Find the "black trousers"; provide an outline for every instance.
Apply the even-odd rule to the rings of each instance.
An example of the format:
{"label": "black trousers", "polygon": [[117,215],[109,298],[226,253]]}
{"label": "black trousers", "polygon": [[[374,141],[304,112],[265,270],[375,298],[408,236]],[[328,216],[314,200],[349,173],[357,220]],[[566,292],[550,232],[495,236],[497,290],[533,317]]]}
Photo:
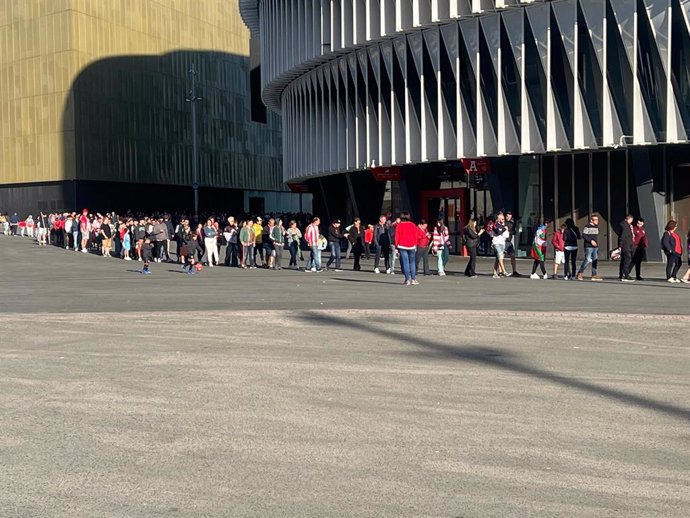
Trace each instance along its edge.
{"label": "black trousers", "polygon": [[564,275],[569,278],[574,277],[577,273],[577,268],[576,266],[578,250],[567,250],[566,248],[565,252]]}
{"label": "black trousers", "polygon": [[390,247],[381,247],[377,246],[375,249],[375,268],[379,268],[380,260],[383,256],[386,270],[390,268]]}
{"label": "black trousers", "polygon": [[469,255],[469,260],[466,267],[464,274],[467,276],[473,276],[477,275],[475,270],[476,268],[477,252],[477,246],[473,247],[467,247]]}
{"label": "black trousers", "polygon": [[646,260],[646,249],[642,247],[638,246],[635,250],[633,257],[633,263],[635,268],[636,278],[641,280],[641,266],[642,262]]}
{"label": "black trousers", "polygon": [[426,247],[421,247],[417,246],[416,253],[416,259],[415,257],[416,265],[416,271],[418,272],[420,271],[419,266],[421,260],[423,267],[423,275],[430,275],[429,261],[428,248]]}
{"label": "black trousers", "polygon": [[225,266],[237,267],[239,263],[238,262],[238,243],[227,243],[224,262]]}
{"label": "black trousers", "polygon": [[536,274],[537,267],[539,267],[542,273],[542,275],[546,275],[546,272],[545,265],[544,261],[535,260],[533,261],[532,274]]}
{"label": "black trousers", "polygon": [[619,279],[629,278],[632,267],[633,250],[632,249],[628,250],[621,250],[621,254],[619,270]]}

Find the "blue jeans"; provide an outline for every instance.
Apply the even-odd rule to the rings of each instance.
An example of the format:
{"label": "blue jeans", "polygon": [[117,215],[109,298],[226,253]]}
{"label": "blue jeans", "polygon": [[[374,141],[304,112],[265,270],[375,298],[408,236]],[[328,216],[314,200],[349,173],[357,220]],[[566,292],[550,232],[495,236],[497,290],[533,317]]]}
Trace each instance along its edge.
{"label": "blue jeans", "polygon": [[306,269],[310,269],[314,266],[317,270],[321,270],[321,250],[319,250],[318,246],[311,246],[310,249],[311,250],[310,257],[306,266]]}
{"label": "blue jeans", "polygon": [[330,257],[328,261],[326,266],[329,267],[335,261],[335,268],[340,270],[341,266],[341,247],[339,242],[329,242],[330,253]]}
{"label": "blue jeans", "polygon": [[597,275],[598,258],[598,248],[590,248],[586,247],[584,251],[585,251],[585,258],[583,262],[578,271],[581,275],[590,263],[592,264],[592,275],[595,276]]}
{"label": "blue jeans", "polygon": [[400,257],[402,271],[406,281],[411,280],[416,280],[416,262],[415,260],[416,250],[398,249]]}

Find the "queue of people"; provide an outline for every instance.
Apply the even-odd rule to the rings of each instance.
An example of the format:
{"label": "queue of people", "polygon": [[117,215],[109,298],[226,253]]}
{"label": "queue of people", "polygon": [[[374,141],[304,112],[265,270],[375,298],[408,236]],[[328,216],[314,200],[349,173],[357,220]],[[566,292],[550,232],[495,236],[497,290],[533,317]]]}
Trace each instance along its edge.
{"label": "queue of people", "polygon": [[[16,215],[0,214],[0,228],[5,235],[33,237],[40,246],[53,245],[81,253],[94,252],[104,257],[143,262],[142,273],[149,275],[151,262],[179,262],[187,273],[194,274],[205,266],[212,268],[221,265],[246,269],[262,268],[282,270],[284,254],[289,254],[287,268],[297,270],[308,252],[304,272],[311,273],[325,270],[342,271],[343,243],[347,244],[346,259],[353,255],[353,270],[362,271],[361,258],[374,255],[373,273],[395,275],[397,259],[406,285],[418,285],[417,272],[428,277],[434,265],[438,276],[445,276],[452,243],[449,230],[441,217],[432,227],[424,220],[415,223],[406,211],[397,216],[381,215],[375,224],[364,224],[359,217],[344,228],[340,219],[332,220],[323,234],[321,218],[306,215],[257,217],[210,216],[200,221],[191,221],[186,216],[175,217],[168,214],[141,216],[92,213],[85,209],[80,213],[40,214],[21,219]],[[533,259],[530,279],[559,278],[582,281],[587,270],[591,269],[590,281],[602,281],[598,269],[600,232],[598,215],[592,214],[582,230],[569,218],[548,236],[552,221],[546,219],[536,227],[529,255]],[[515,243],[516,223],[511,213],[499,212],[481,228],[473,217],[462,231],[461,239],[469,258],[463,275],[476,279],[477,255],[481,240],[488,236],[494,257],[492,277],[499,278],[523,276],[517,271]],[[611,259],[620,260],[619,281],[624,282],[642,281],[642,266],[646,259],[648,244],[644,220],[628,214],[620,224],[617,249],[612,252]],[[660,244],[667,258],[666,278],[669,283],[690,283],[690,258],[686,273],[679,279],[678,274],[682,265],[683,242],[677,231],[677,221],[668,221]],[[553,267],[550,274],[546,269],[548,242],[553,246]],[[577,266],[581,241],[585,257]],[[323,265],[321,255],[328,248],[328,261]],[[506,270],[506,259],[510,259],[511,273]],[[690,257],[690,232],[686,244]],[[563,276],[558,276],[562,264]]]}

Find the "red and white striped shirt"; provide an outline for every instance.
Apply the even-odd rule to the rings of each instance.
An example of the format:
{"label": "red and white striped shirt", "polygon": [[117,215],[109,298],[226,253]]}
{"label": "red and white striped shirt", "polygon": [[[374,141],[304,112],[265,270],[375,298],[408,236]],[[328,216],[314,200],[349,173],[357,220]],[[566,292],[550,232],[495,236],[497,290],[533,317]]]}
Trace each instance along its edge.
{"label": "red and white striped shirt", "polygon": [[318,241],[320,233],[319,228],[316,224],[312,223],[307,228],[305,232],[305,239],[309,246],[318,246]]}

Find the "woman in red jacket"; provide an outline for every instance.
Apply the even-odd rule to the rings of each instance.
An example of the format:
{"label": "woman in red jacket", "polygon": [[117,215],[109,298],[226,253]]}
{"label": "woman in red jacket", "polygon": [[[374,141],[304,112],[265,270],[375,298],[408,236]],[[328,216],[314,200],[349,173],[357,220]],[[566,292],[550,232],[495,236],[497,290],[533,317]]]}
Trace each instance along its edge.
{"label": "woman in red jacket", "polygon": [[396,226],[394,245],[399,252],[402,270],[405,277],[404,285],[417,285],[416,274],[416,250],[418,234],[417,227],[410,219],[409,213],[405,212],[400,214],[401,222]]}

